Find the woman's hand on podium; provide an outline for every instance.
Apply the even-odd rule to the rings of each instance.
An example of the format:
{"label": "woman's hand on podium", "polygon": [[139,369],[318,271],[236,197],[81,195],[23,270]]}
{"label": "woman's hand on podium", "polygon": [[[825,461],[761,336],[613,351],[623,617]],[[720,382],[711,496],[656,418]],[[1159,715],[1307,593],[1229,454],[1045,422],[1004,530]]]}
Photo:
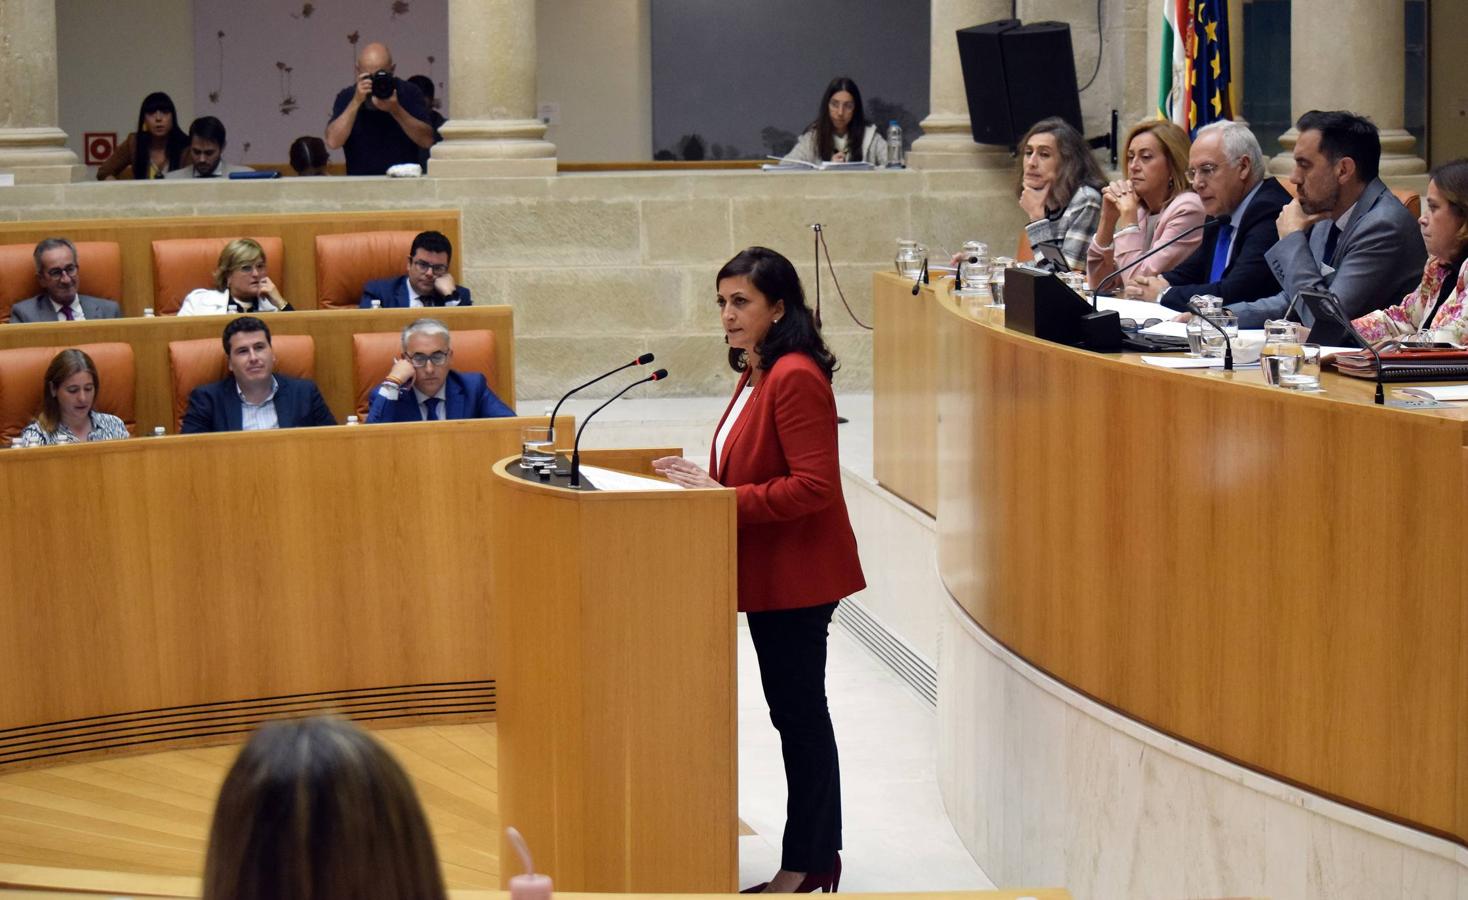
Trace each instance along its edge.
{"label": "woman's hand on podium", "polygon": [[690,461],[681,457],[669,456],[653,460],[652,465],[655,471],[674,483],[686,488],[716,488],[722,486],[703,469]]}

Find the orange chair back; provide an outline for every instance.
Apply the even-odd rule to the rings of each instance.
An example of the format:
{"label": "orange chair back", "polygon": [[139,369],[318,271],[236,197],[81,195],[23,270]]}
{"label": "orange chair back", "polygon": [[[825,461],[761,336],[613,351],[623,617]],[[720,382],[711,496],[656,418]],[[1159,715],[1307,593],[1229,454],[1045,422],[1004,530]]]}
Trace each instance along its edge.
{"label": "orange chair back", "polygon": [[[66,347],[27,347],[0,350],[0,446],[8,447],[41,410],[44,396],[44,376],[51,362]],[[76,345],[91,357],[98,370],[99,389],[94,409],[121,417],[131,434],[136,429],[134,353],[130,344],[117,342]]]}
{"label": "orange chair back", "polygon": [[[78,288],[80,293],[121,302],[123,293],[121,250],[117,242],[76,241],[80,282]],[[0,244],[0,323],[8,323],[11,309],[15,302],[37,296],[39,292],[34,261],[34,244]]]}
{"label": "orange chair back", "polygon": [[417,231],[381,231],[319,235],[315,239],[318,308],[358,308],[363,287],[368,281],[406,274],[409,251]]}
{"label": "orange chair back", "polygon": [[[228,373],[227,362],[221,341],[213,338],[169,342],[169,359],[172,388],[174,432],[178,431],[188,406],[189,396],[194,389],[205,384],[223,379]],[[275,372],[291,377],[314,379],[314,339],[305,335],[273,335],[272,344],[276,359]]]}
{"label": "orange chair back", "polygon": [[[371,391],[380,385],[390,370],[393,360],[401,351],[400,333],[390,332],[356,333],[353,338],[354,380],[356,395],[356,414],[365,419],[370,402]],[[491,389],[500,397],[500,387],[496,382],[494,332],[487,330],[465,330],[452,332],[451,344],[453,355],[451,365],[454,370],[476,372],[485,376]]]}
{"label": "orange chair back", "polygon": [[[185,238],[152,241],[154,281],[154,295],[152,307],[156,316],[175,315],[189,291],[201,288],[214,288],[214,274],[221,251],[235,238]],[[284,284],[284,243],[281,237],[257,237],[252,238],[260,244],[266,256],[267,274],[279,286]],[[297,303],[287,296],[298,308],[310,305]]]}
{"label": "orange chair back", "polygon": [[1016,262],[1027,262],[1033,260],[1033,252],[1030,240],[1026,230],[1022,227],[1019,234],[1018,244],[1016,250],[1014,258]]}

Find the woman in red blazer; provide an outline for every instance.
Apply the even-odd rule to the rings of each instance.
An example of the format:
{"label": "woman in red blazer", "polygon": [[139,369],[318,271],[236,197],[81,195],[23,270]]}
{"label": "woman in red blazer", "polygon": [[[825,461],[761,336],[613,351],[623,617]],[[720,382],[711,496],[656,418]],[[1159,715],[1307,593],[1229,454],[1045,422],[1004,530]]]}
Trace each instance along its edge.
{"label": "woman in red blazer", "polygon": [[837,442],[837,418],[831,380],[836,361],[819,334],[793,265],[778,252],[752,246],[727,263],[717,275],[718,300],[732,368],[742,376],[713,441],[710,473],[679,457],[660,458],[653,465],[671,480],[686,487],[734,487],[737,497],[739,609],[746,614],[773,723],[781,736],[788,795],[781,868],[772,880],[745,892],[836,891],[840,874],[841,817],[838,755],[825,694],[826,646],[829,622],[840,599],[866,587],[841,488]]}

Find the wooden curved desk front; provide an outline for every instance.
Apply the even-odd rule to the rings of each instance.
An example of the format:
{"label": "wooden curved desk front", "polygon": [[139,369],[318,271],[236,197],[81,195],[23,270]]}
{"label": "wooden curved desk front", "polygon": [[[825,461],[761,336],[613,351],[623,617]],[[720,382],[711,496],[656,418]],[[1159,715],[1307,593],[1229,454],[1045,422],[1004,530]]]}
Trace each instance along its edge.
{"label": "wooden curved desk front", "polygon": [[[0,545],[5,548],[0,622],[0,768],[46,766],[87,756],[232,741],[266,718],[331,709],[370,724],[485,720],[501,708],[501,819],[526,831],[541,865],[569,890],[732,890],[736,875],[733,497],[728,491],[576,495],[507,481],[495,462],[519,451],[520,427],[541,418],[417,423],[176,437],[0,452]],[[638,453],[608,453],[606,463],[636,465]]]}
{"label": "wooden curved desk front", "polygon": [[1465,612],[1465,410],[1407,411],[1373,406],[1370,383],[1326,374],[1324,395],[1300,395],[1266,387],[1259,372],[1177,372],[1150,367],[1131,354],[1101,355],[1055,345],[978,321],[955,304],[944,286],[913,299],[908,281],[877,275],[877,323],[897,310],[933,324],[938,533],[940,571],[948,590],[982,628],[1032,664],[1136,719],[1232,760],[1463,844],[1468,836],[1468,616]]}

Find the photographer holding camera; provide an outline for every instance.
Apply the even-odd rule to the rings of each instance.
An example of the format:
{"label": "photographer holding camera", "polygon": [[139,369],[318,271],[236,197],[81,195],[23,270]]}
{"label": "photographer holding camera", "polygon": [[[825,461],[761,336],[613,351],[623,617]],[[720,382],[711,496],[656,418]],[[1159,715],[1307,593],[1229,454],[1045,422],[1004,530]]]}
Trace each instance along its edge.
{"label": "photographer holding camera", "polygon": [[338,93],[325,135],[325,145],[332,150],[344,148],[347,175],[383,175],[393,164],[418,162],[421,149],[431,147],[434,139],[427,102],[417,87],[396,77],[389,48],[380,43],[370,43],[359,51],[356,64],[356,84]]}

